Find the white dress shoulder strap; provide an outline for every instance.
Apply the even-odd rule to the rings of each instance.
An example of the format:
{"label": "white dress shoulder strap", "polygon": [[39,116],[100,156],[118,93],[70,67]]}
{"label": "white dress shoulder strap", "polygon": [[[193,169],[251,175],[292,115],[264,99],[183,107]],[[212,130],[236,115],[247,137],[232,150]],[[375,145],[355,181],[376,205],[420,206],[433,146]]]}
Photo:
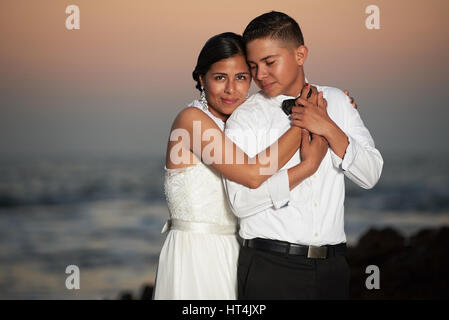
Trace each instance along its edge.
{"label": "white dress shoulder strap", "polygon": [[195,100],[188,105],[188,106],[193,107],[195,107],[201,110],[209,116],[217,125],[223,132],[224,130],[225,125],[224,121],[213,115],[209,110],[210,109],[204,110],[199,100]]}

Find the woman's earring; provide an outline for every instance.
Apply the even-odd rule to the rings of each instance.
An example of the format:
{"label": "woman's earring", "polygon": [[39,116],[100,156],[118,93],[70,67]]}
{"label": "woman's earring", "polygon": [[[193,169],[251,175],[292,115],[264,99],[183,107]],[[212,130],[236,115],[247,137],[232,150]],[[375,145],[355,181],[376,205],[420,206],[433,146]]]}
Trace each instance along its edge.
{"label": "woman's earring", "polygon": [[202,106],[202,109],[205,111],[209,110],[208,109],[207,99],[206,99],[204,87],[201,86],[201,89],[200,102]]}

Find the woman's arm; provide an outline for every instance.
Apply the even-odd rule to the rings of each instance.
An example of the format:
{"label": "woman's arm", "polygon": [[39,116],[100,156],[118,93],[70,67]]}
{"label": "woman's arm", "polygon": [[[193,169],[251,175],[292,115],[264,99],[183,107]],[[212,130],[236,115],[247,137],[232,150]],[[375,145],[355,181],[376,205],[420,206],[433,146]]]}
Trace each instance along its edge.
{"label": "woman's arm", "polygon": [[[292,126],[277,141],[254,157],[250,158],[222,132],[212,119],[199,109],[193,108],[186,108],[176,118],[173,125],[167,153],[167,167],[192,165],[198,160],[210,165],[229,179],[251,188],[256,188],[286,164],[301,145],[301,128]],[[317,100],[317,91],[315,88],[307,101],[313,101]],[[302,97],[307,95],[311,87],[303,87]]]}
{"label": "woman's arm", "polygon": [[299,148],[301,141],[301,129],[293,126],[286,131],[278,140],[262,152],[251,158],[229,139],[210,117],[197,108],[185,108],[175,120],[173,126],[167,154],[167,164],[172,164],[186,166],[194,164],[196,158],[211,166],[221,173],[224,177],[251,188],[256,188],[286,164]]}
{"label": "woman's arm", "polygon": [[303,129],[301,147],[301,162],[295,166],[286,170],[281,170],[267,180],[258,189],[251,189],[227,179],[223,179],[224,185],[229,201],[229,203],[235,215],[240,218],[247,217],[273,207],[278,209],[288,204],[291,199],[290,191],[307,178],[314,174],[319,166],[328,149],[327,141],[322,137],[312,134],[312,139],[308,140],[310,135],[308,131]]}

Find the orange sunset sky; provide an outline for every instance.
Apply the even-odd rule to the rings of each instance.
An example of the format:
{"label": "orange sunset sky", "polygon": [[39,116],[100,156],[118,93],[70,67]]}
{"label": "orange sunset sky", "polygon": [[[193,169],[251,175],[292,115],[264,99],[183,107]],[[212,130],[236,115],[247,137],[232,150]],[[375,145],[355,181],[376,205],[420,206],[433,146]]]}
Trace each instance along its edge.
{"label": "orange sunset sky", "polygon": [[[199,51],[206,40],[215,34],[227,31],[241,33],[250,20],[260,14],[272,10],[285,12],[297,20],[301,27],[309,50],[309,58],[305,65],[306,77],[313,83],[349,89],[359,105],[361,115],[382,152],[444,152],[447,148],[447,103],[449,43],[447,34],[449,30],[449,2],[444,0],[418,1],[391,0],[245,1],[193,1],[89,0],[68,1],[58,0],[27,1],[23,0],[2,0],[0,6],[0,112],[0,150],[4,155],[21,156],[32,154],[140,154],[163,157],[170,126],[177,112],[188,103],[199,96],[191,76]],[[80,9],[80,30],[67,30],[65,7],[75,3]],[[368,30],[365,26],[367,5],[377,5],[380,9],[380,30]]]}

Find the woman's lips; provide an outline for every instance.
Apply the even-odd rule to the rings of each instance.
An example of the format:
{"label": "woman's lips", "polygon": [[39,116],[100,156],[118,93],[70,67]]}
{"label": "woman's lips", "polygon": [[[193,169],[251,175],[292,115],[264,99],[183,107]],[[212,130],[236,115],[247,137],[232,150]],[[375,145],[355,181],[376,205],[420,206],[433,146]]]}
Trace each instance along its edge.
{"label": "woman's lips", "polygon": [[225,104],[229,104],[230,105],[234,104],[239,100],[237,99],[226,99],[222,98],[222,102]]}

